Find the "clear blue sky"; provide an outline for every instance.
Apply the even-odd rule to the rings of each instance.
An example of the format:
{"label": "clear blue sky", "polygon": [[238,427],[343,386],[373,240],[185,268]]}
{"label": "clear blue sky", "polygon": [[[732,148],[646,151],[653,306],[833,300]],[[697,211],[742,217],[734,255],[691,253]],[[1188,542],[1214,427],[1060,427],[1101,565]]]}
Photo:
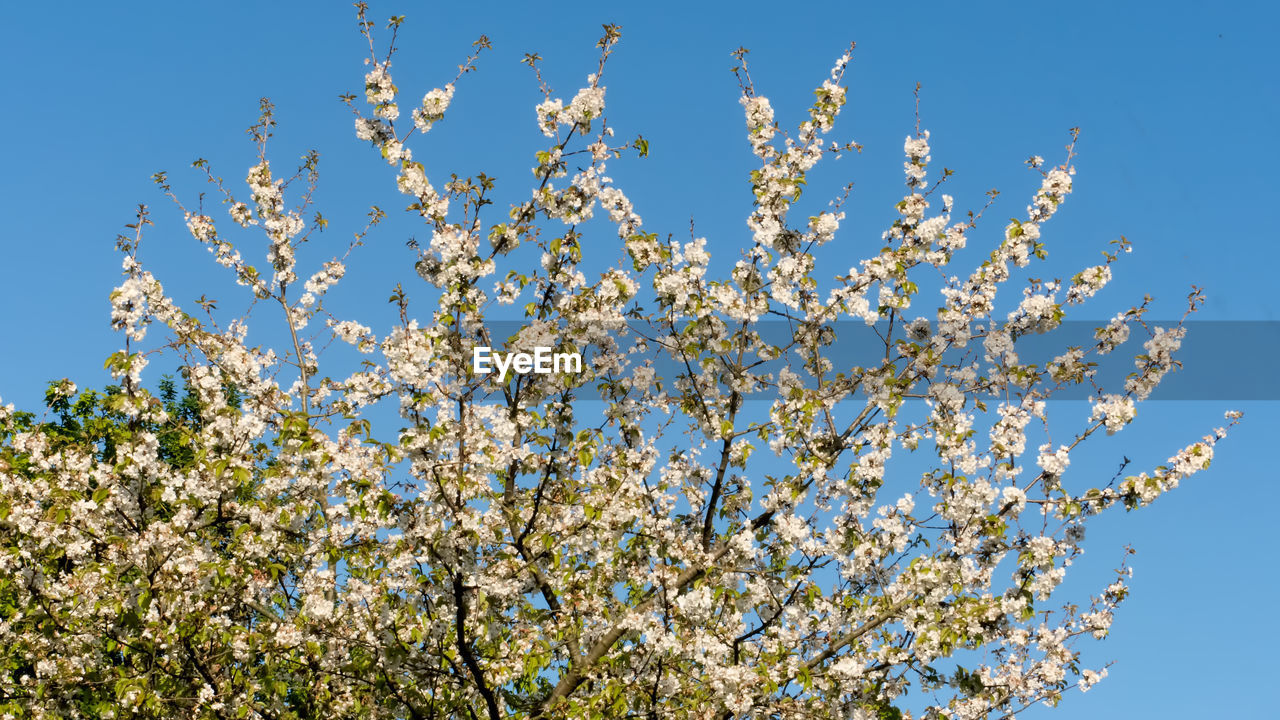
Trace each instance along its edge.
{"label": "clear blue sky", "polygon": [[[1273,274],[1280,261],[1273,211],[1280,111],[1273,36],[1280,14],[1272,4],[1108,3],[785,4],[605,3],[375,3],[371,16],[408,15],[394,72],[405,103],[450,79],[473,39],[486,32],[495,48],[459,86],[451,113],[414,152],[432,174],[490,172],[513,198],[522,198],[538,141],[531,108],[539,96],[521,56],[537,50],[558,96],[569,99],[591,71],[601,22],[623,25],[623,40],[606,76],[608,116],[622,138],[642,133],[652,142],[650,159],[614,161],[609,172],[631,195],[649,230],[685,235],[691,217],[716,253],[731,254],[745,241],[750,161],[729,53],[741,45],[751,49],[752,74],[785,125],[794,125],[815,86],[850,40],[859,43],[850,71],[850,100],[835,136],[866,145],[811,180],[808,191],[825,198],[852,179],[847,267],[875,247],[901,192],[902,141],[913,125],[912,89],[921,82],[923,125],[931,130],[934,164],[958,171],[950,191],[961,207],[979,207],[988,187],[1003,193],[981,238],[992,239],[1007,217],[1020,215],[1036,183],[1021,162],[1034,153],[1059,162],[1069,127],[1082,127],[1075,194],[1046,230],[1053,273],[1070,274],[1122,233],[1136,244],[1116,269],[1116,283],[1088,305],[1083,318],[1105,318],[1153,293],[1157,318],[1177,315],[1191,283],[1206,288],[1205,320],[1280,321]],[[277,163],[313,147],[322,152],[320,207],[334,224],[312,261],[340,252],[370,203],[400,207],[387,168],[353,135],[351,115],[336,96],[362,90],[364,48],[348,3],[96,3],[11,4],[0,32],[0,69],[7,105],[0,118],[0,398],[34,410],[48,378],[72,377],[84,387],[103,383],[102,359],[120,344],[108,328],[108,292],[120,280],[113,240],[140,201],[152,206],[156,223],[141,256],[181,303],[207,293],[232,308],[243,304],[148,178],[164,168],[186,200],[206,189],[188,165],[200,156],[237,184],[253,158],[243,131],[255,118],[258,97],[270,96],[278,107]],[[1097,524],[1085,563],[1097,570],[1114,566],[1126,541],[1138,548],[1133,598],[1122,607],[1111,639],[1083,646],[1089,666],[1115,659],[1109,679],[1083,697],[1073,693],[1054,717],[1129,718],[1274,717],[1272,645],[1279,639],[1270,511],[1280,500],[1272,451],[1280,413],[1276,400],[1221,399],[1194,402],[1167,400],[1143,406],[1135,426],[1096,447],[1098,468],[1125,453],[1146,468],[1220,423],[1224,409],[1243,408],[1246,422],[1220,448],[1212,469],[1140,513]],[[414,226],[397,221],[357,253],[341,298],[377,327],[391,319],[384,299],[397,280],[416,289],[405,240]],[[1223,375],[1274,364],[1274,358],[1253,357],[1244,348],[1218,365]],[[1055,410],[1084,415],[1084,403],[1059,403]]]}

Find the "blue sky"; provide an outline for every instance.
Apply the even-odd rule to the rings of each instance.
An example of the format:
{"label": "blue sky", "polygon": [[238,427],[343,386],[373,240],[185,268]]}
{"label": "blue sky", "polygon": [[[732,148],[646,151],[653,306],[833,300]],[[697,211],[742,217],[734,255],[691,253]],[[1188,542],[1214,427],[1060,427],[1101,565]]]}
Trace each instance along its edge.
{"label": "blue sky", "polygon": [[[802,4],[586,3],[375,3],[371,16],[408,15],[393,73],[406,101],[446,82],[481,32],[495,47],[459,85],[451,112],[414,151],[431,175],[491,173],[510,198],[523,199],[534,150],[542,147],[531,107],[541,98],[521,56],[536,50],[557,96],[569,100],[592,70],[601,22],[622,24],[623,40],[606,73],[608,118],[623,139],[643,132],[652,157],[611,162],[610,173],[630,195],[649,230],[686,237],[691,218],[715,252],[731,258],[747,238],[749,152],[729,52],[747,46],[758,92],[770,97],[784,127],[798,122],[813,90],[851,39],[858,43],[849,72],[850,100],[833,136],[865,146],[810,178],[809,192],[826,200],[848,181],[856,183],[840,248],[850,266],[877,247],[901,191],[902,139],[914,126],[912,89],[922,83],[922,125],[932,131],[933,167],[957,170],[950,189],[960,207],[980,208],[988,187],[1003,193],[973,245],[997,236],[1005,218],[1019,215],[1038,183],[1021,162],[1034,153],[1058,163],[1069,127],[1081,127],[1075,192],[1044,232],[1052,255],[1046,277],[1097,262],[1107,242],[1123,234],[1136,246],[1116,267],[1116,281],[1077,317],[1098,320],[1155,295],[1153,318],[1175,318],[1192,283],[1208,294],[1200,320],[1279,321],[1273,274],[1280,257],[1272,211],[1277,149],[1268,129],[1280,126],[1272,32],[1280,14],[1271,4],[1093,3]],[[243,129],[253,122],[261,95],[276,102],[279,123],[271,154],[286,163],[313,146],[322,153],[319,206],[333,224],[307,262],[339,254],[373,202],[394,211],[402,204],[387,168],[353,133],[351,115],[336,96],[361,90],[366,52],[349,3],[160,3],[12,5],[0,34],[0,71],[9,110],[0,115],[0,308],[0,399],[34,409],[48,379],[70,377],[85,387],[103,383],[102,360],[120,344],[108,328],[108,292],[121,279],[113,241],[140,202],[151,205],[157,225],[145,239],[141,258],[182,304],[206,293],[231,309],[245,304],[183,228],[180,215],[149,181],[153,172],[166,169],[185,201],[206,189],[189,164],[204,156],[233,184],[254,160]],[[1136,546],[1134,596],[1122,607],[1111,639],[1084,646],[1091,665],[1115,659],[1109,679],[1084,696],[1071,696],[1054,718],[1273,716],[1269,646],[1280,638],[1270,596],[1277,591],[1267,510],[1280,500],[1272,451],[1280,410],[1273,397],[1150,402],[1127,431],[1096,445],[1098,468],[1124,453],[1148,468],[1220,423],[1224,409],[1245,409],[1245,421],[1219,449],[1213,468],[1138,514],[1100,521],[1089,538],[1087,561],[1098,572],[1117,563],[1124,543]],[[359,249],[335,298],[375,328],[390,322],[394,309],[382,302],[397,281],[418,293],[405,240],[419,228],[397,218]],[[1231,375],[1269,369],[1275,359],[1249,352],[1260,345],[1247,336],[1214,369]],[[1088,405],[1062,401],[1052,409],[1083,416]]]}

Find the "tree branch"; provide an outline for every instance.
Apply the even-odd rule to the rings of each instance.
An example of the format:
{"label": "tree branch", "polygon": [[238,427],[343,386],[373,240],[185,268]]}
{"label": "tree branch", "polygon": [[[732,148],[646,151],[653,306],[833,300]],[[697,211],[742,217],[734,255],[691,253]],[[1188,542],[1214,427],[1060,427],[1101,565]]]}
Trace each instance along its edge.
{"label": "tree branch", "polygon": [[465,626],[467,616],[465,590],[461,574],[459,573],[453,576],[453,591],[455,603],[455,623],[456,641],[458,649],[466,666],[471,674],[479,692],[486,704],[489,720],[502,720],[494,693],[487,685],[483,676],[483,672],[476,659],[471,648],[466,639]]}
{"label": "tree branch", "polygon": [[877,628],[895,616],[899,610],[908,603],[909,598],[893,604],[880,616],[839,638],[828,646],[827,649],[805,663],[804,668],[809,669],[814,668],[832,657],[845,647],[854,642],[867,633]]}
{"label": "tree branch", "polygon": [[[543,717],[554,702],[569,695],[585,682],[588,673],[627,631],[620,622],[593,645],[587,655],[578,662],[573,662],[567,672],[560,679],[547,699],[532,717],[537,718]],[[706,567],[687,570],[677,578],[673,588],[677,593],[706,575],[708,568],[713,566],[731,549],[731,544],[726,542],[713,553]],[[654,587],[647,592],[644,600],[629,610],[632,613],[642,613],[650,609],[658,599],[658,587]],[[768,511],[756,517],[750,524],[750,529],[754,531],[770,523],[775,515],[774,511]]]}

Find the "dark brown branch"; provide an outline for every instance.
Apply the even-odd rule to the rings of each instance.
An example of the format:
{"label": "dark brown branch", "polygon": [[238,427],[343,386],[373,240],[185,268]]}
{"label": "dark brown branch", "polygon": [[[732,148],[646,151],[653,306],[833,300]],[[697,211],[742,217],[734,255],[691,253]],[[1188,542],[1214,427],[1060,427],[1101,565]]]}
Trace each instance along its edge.
{"label": "dark brown branch", "polygon": [[711,495],[706,510],[706,514],[702,530],[702,544],[704,551],[709,550],[713,539],[714,519],[717,507],[723,488],[724,477],[730,461],[731,436],[723,439],[721,456],[714,482]]}
{"label": "dark brown branch", "polygon": [[455,621],[456,643],[461,656],[476,685],[478,691],[486,704],[489,720],[502,720],[495,695],[485,682],[482,671],[466,638],[465,629],[467,614],[465,592],[466,591],[461,574],[454,574],[453,579],[453,591],[455,603]]}

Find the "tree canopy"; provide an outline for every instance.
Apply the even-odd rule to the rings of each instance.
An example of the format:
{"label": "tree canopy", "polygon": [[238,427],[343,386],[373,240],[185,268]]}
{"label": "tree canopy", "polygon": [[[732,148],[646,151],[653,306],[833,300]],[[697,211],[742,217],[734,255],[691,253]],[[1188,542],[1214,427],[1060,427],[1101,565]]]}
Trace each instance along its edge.
{"label": "tree canopy", "polygon": [[[482,36],[452,82],[426,92],[406,110],[391,73],[399,16],[382,29],[357,7],[370,52],[363,96],[347,94],[358,140],[370,143],[431,240],[412,244],[427,306],[394,289],[399,324],[383,335],[324,306],[325,293],[345,276],[347,257],[387,215],[376,207],[347,249],[300,280],[296,249],[329,225],[312,205],[320,154],[310,152],[291,176],[267,155],[276,120],[267,100],[250,132],[259,152],[240,192],[198,159],[227,215],[189,208],[164,172],[154,179],[180,210],[192,236],[256,298],[254,323],[280,327],[280,348],[249,343],[249,319],[185,313],[139,259],[150,212],[144,208],[119,242],[125,278],[110,299],[125,345],[106,361],[118,384],[98,391],[52,382],[44,416],[0,408],[0,707],[12,717],[389,718],[1000,718],[1099,682],[1106,669],[1083,662],[1076,639],[1105,636],[1127,591],[1127,567],[1089,597],[1062,600],[1057,592],[1094,516],[1144,506],[1208,465],[1225,427],[1172,450],[1167,465],[1098,479],[1068,472],[1079,446],[1092,435],[1123,431],[1163,377],[1176,368],[1183,326],[1149,327],[1146,304],[1130,308],[1045,362],[1020,357],[1019,338],[1053,334],[1109,281],[1128,241],[1061,281],[1030,276],[1048,254],[1047,225],[1074,189],[1075,130],[1061,163],[1027,160],[1036,180],[1025,214],[982,240],[983,209],[962,213],[931,166],[929,131],[916,127],[904,142],[905,192],[878,251],[850,267],[838,245],[844,195],[812,214],[799,213],[813,167],[859,146],[828,139],[846,100],[846,51],[817,86],[803,123],[786,133],[751,80],[745,49],[736,54],[754,201],[739,257],[717,263],[699,236],[681,242],[645,227],[635,204],[606,174],[606,165],[648,154],[647,140],[616,141],[605,116],[605,73],[622,28],[604,25],[597,66],[567,103],[543,81],[538,55],[526,56],[545,99],[534,110],[546,145],[533,153],[532,190],[499,210],[493,176],[441,177],[414,157],[491,44]],[[477,372],[475,350],[581,353],[582,370]],[[1121,387],[1098,387],[1097,364],[1136,332],[1146,336]],[[1074,388],[1090,395],[1090,415],[1050,423],[1046,400]],[[182,375],[146,388],[143,370],[158,351],[178,360]],[[391,433],[371,419],[384,398],[397,403],[401,427]],[[840,335],[860,332],[866,360],[831,353]],[[954,270],[957,252],[978,242],[991,250],[976,267]],[[241,237],[265,237],[266,266],[245,259]],[[350,373],[324,348],[335,340],[363,361]],[[1021,294],[1005,313],[996,293],[1023,275]],[[146,345],[151,326],[164,327],[165,343]],[[936,286],[938,304],[920,310],[928,286]]]}

